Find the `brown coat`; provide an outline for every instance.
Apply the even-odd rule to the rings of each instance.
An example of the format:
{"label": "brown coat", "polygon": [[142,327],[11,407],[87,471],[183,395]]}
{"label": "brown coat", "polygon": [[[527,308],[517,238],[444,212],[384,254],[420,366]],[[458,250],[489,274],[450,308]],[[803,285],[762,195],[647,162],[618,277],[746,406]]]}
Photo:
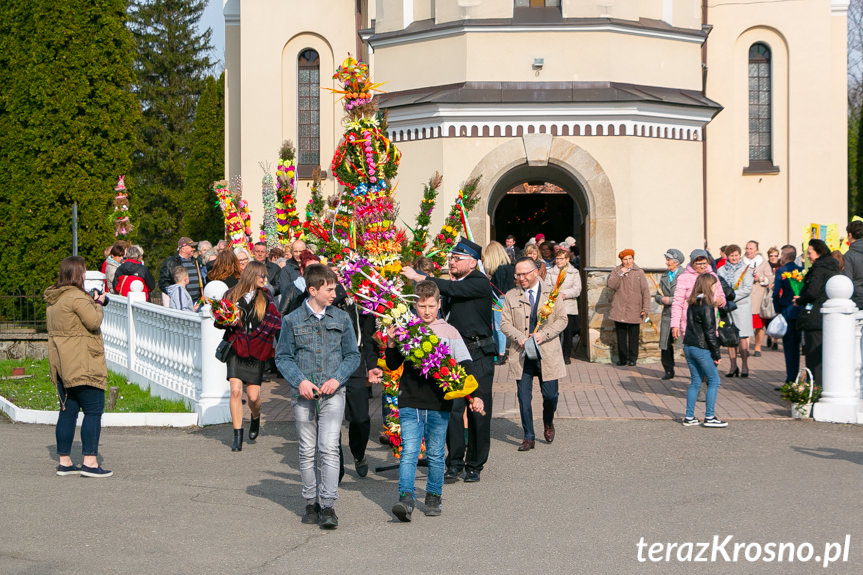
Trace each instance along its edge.
{"label": "brown coat", "polygon": [[96,302],[85,292],[75,286],[64,286],[59,288],[49,287],[44,294],[44,298],[48,305],[46,312],[49,338],[48,347],[51,378],[55,385],[60,379],[66,388],[85,385],[95,387],[103,390],[107,389],[107,370],[102,337],[100,327],[103,316],[102,306]]}
{"label": "brown coat", "polygon": [[[522,345],[529,335],[530,306],[527,292],[521,288],[516,287],[506,293],[502,309],[501,330],[513,343],[509,348],[508,354],[509,378],[516,381],[521,378],[524,366],[524,351]],[[561,345],[558,336],[566,327],[568,322],[564,307],[558,299],[551,315],[540,327],[538,331],[541,336],[540,350],[542,354],[541,366],[543,380],[561,379],[567,375]],[[547,301],[550,290],[540,281],[541,290],[538,306],[544,305]]]}
{"label": "brown coat", "polygon": [[642,320],[641,313],[649,314],[650,298],[649,289],[645,273],[634,263],[631,269],[626,275],[621,275],[622,265],[615,267],[609,275],[607,283],[608,287],[614,294],[611,303],[611,311],[608,318],[613,321],[631,324],[639,324]]}

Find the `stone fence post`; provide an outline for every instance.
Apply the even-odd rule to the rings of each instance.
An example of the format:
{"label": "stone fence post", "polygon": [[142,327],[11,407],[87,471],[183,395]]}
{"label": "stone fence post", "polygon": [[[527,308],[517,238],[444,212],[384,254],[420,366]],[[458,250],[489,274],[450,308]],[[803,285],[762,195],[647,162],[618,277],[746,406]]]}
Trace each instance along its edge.
{"label": "stone fence post", "polygon": [[[216,359],[215,354],[216,349],[224,334],[222,330],[215,328],[209,305],[204,305],[201,327],[201,391],[197,406],[199,426],[221,423],[230,420],[230,411],[229,407],[230,389],[226,376],[227,374],[226,365]],[[220,281],[212,281],[205,286],[204,296],[208,298],[221,299],[227,290],[227,285]]]}
{"label": "stone fence post", "polygon": [[853,292],[852,280],[843,275],[836,275],[825,284],[828,300],[822,307],[823,321],[822,366],[822,382],[823,388],[821,397],[814,407],[814,418],[819,421],[845,423],[858,423],[858,414],[860,410],[860,401],[859,382],[854,378],[856,364],[861,361],[860,353],[856,346],[858,340],[856,336],[858,308],[851,299]]}

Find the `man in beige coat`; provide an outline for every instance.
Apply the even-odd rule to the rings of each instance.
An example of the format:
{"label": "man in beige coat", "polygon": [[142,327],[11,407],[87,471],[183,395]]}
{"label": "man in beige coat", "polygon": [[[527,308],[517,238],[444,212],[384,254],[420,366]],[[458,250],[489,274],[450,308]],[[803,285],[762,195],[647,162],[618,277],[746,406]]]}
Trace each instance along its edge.
{"label": "man in beige coat", "polygon": [[[547,303],[551,291],[540,279],[536,263],[530,257],[523,257],[516,262],[515,269],[516,287],[506,293],[502,309],[501,330],[515,345],[510,346],[508,360],[509,376],[517,381],[517,389],[524,439],[517,450],[526,451],[535,448],[535,436],[531,403],[533,380],[535,376],[539,378],[543,402],[544,437],[549,444],[554,440],[555,434],[553,419],[558,400],[558,379],[566,375],[559,335],[567,325],[567,318],[563,305],[555,305],[548,319],[537,328],[540,311]],[[539,350],[539,358],[531,359],[525,351],[525,345]]]}

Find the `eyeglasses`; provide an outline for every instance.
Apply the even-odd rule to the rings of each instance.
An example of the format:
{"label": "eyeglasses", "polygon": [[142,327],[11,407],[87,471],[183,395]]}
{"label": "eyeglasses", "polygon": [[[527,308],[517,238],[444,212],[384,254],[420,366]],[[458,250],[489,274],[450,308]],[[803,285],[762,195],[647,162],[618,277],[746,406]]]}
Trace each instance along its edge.
{"label": "eyeglasses", "polygon": [[515,273],[515,277],[518,278],[526,277],[533,273],[534,273],[538,270],[531,270],[531,271],[524,273]]}
{"label": "eyeglasses", "polygon": [[467,260],[471,258],[468,257],[455,254],[450,254],[447,258],[451,261],[457,261],[455,262]]}
{"label": "eyeglasses", "polygon": [[692,265],[695,266],[705,266],[709,263],[706,261],[699,261],[697,262],[693,262]]}
{"label": "eyeglasses", "polygon": [[248,263],[249,261],[249,259],[247,258],[240,258],[238,259],[239,263]]}
{"label": "eyeglasses", "polygon": [[267,279],[267,274],[257,274],[258,277],[263,279]]}

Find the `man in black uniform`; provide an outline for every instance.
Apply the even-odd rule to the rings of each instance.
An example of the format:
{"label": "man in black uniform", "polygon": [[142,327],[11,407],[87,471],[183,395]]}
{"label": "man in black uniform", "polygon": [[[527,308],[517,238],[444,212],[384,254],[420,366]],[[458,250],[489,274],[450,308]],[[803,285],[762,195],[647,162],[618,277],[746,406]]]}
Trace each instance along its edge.
{"label": "man in black uniform", "polygon": [[468,410],[468,444],[465,448],[463,416],[466,407],[464,399],[454,399],[448,430],[445,482],[452,483],[464,474],[464,482],[476,482],[480,480],[480,474],[488,457],[490,445],[490,426],[492,411],[492,384],[494,373],[494,359],[497,347],[492,334],[492,287],[487,277],[476,268],[481,255],[481,246],[462,238],[449,254],[449,268],[450,280],[422,276],[410,267],[403,268],[403,274],[412,281],[431,280],[437,284],[443,300],[443,313],[448,322],[456,328],[461,335],[471,355],[473,372],[479,386],[473,395],[483,400],[485,407],[485,415]]}

